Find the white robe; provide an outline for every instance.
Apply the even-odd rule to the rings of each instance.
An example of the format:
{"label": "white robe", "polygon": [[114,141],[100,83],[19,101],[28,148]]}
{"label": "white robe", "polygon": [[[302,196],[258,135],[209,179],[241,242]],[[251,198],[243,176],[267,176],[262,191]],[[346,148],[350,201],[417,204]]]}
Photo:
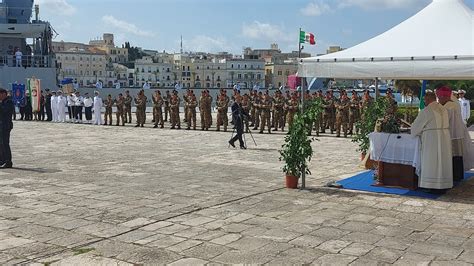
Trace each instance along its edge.
{"label": "white robe", "polygon": [[102,117],[101,110],[103,106],[103,101],[99,96],[95,96],[94,98],[93,109],[95,117],[94,124],[95,125],[102,125],[103,123]]}
{"label": "white robe", "polygon": [[449,189],[453,187],[452,149],[451,140],[449,129],[449,119],[447,110],[437,102],[433,102],[420,112],[418,116],[412,125],[411,132],[412,136],[421,136],[421,173],[419,179],[419,187],[431,189]]}
{"label": "white robe", "polygon": [[57,101],[58,105],[57,111],[58,109],[58,121],[64,123],[66,120],[66,109],[67,101],[66,97],[62,96],[58,96],[58,100]]}
{"label": "white robe", "polygon": [[57,122],[59,121],[58,112],[58,96],[52,96],[51,98],[51,102],[52,118],[52,122]]}
{"label": "white robe", "polygon": [[450,127],[450,133],[452,141],[452,152],[453,156],[459,156],[463,157],[464,170],[468,171],[474,167],[474,148],[467,127],[464,122],[461,115],[461,108],[456,99],[451,99],[453,100],[447,102],[444,106],[448,112]]}

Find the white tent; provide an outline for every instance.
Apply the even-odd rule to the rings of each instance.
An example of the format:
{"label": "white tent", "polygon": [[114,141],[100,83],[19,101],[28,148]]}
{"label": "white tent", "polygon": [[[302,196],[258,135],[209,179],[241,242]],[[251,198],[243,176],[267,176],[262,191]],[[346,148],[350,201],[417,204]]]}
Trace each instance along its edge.
{"label": "white tent", "polygon": [[303,59],[300,61],[298,73],[303,77],[362,79],[371,79],[375,78],[390,79],[458,80],[465,79],[474,80],[474,12],[460,0],[434,0],[428,6],[412,17],[384,33],[365,42],[343,51],[331,54]]}

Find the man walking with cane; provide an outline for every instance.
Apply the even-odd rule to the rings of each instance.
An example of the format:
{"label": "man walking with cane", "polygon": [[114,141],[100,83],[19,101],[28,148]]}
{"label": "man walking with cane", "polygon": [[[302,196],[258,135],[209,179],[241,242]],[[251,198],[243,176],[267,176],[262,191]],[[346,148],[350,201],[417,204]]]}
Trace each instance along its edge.
{"label": "man walking with cane", "polygon": [[244,117],[249,117],[249,114],[244,111],[241,104],[242,100],[241,96],[240,95],[236,96],[235,101],[232,106],[231,108],[232,112],[232,118],[234,123],[235,129],[237,133],[236,134],[229,142],[230,145],[235,148],[235,144],[234,144],[238,139],[240,146],[241,149],[246,149],[246,147],[242,137],[243,137],[244,129]]}

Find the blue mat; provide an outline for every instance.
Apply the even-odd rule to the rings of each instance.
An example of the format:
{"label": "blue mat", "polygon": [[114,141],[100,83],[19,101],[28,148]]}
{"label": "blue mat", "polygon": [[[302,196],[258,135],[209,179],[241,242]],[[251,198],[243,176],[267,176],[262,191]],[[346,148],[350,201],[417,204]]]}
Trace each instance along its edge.
{"label": "blue mat", "polygon": [[[443,195],[427,193],[420,190],[412,191],[405,189],[395,188],[379,187],[373,186],[374,182],[374,171],[366,171],[349,178],[336,182],[344,187],[344,189],[356,190],[363,191],[379,193],[399,195],[416,197],[432,199],[436,199]],[[469,179],[474,177],[474,172],[466,172],[464,180],[460,182],[456,182],[455,185],[456,186]]]}

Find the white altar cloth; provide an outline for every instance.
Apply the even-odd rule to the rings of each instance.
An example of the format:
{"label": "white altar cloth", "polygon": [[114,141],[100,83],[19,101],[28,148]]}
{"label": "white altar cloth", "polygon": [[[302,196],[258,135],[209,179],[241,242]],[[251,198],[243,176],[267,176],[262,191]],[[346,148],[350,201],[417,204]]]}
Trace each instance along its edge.
{"label": "white altar cloth", "polygon": [[379,133],[375,132],[370,134],[369,133],[370,147],[369,152],[372,160],[395,164],[400,164],[413,166],[416,170],[416,174],[420,175],[421,156],[420,151],[421,147],[419,137],[414,137],[409,134],[397,134]]}

